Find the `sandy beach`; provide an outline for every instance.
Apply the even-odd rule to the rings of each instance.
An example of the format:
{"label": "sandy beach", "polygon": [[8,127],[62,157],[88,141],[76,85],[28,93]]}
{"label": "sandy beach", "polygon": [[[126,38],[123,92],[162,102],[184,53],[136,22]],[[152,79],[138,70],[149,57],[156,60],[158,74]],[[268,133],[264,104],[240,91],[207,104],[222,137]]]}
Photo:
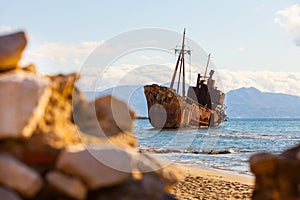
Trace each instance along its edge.
{"label": "sandy beach", "polygon": [[251,199],[251,195],[254,187],[254,177],[242,175],[238,175],[231,173],[227,173],[220,171],[202,168],[198,168],[180,165],[179,166],[185,174],[185,178],[175,185],[171,193],[179,199],[189,200],[204,199]]}

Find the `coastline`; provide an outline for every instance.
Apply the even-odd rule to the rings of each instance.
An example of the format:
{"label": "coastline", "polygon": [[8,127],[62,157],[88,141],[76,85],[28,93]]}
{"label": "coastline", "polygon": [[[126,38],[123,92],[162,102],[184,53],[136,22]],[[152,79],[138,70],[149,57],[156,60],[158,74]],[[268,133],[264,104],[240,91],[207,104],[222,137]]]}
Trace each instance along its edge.
{"label": "coastline", "polygon": [[179,199],[183,199],[187,200],[192,199],[250,199],[254,188],[254,184],[255,178],[251,176],[243,175],[239,175],[234,173],[226,172],[219,170],[204,168],[193,167],[179,164],[174,164],[176,167],[181,169],[184,174],[184,178],[176,184],[173,188],[171,193]]}

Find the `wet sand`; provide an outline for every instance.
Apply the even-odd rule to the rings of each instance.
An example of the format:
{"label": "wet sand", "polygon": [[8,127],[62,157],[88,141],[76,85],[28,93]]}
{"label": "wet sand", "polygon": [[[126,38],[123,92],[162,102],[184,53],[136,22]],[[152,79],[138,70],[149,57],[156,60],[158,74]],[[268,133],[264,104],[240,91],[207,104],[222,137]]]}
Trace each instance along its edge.
{"label": "wet sand", "polygon": [[220,200],[227,199],[251,199],[252,192],[254,187],[254,178],[250,176],[240,175],[202,168],[197,168],[179,165],[185,174],[185,178],[175,185],[171,193],[179,199],[189,200],[204,199],[208,200],[209,199],[213,200],[220,199]]}

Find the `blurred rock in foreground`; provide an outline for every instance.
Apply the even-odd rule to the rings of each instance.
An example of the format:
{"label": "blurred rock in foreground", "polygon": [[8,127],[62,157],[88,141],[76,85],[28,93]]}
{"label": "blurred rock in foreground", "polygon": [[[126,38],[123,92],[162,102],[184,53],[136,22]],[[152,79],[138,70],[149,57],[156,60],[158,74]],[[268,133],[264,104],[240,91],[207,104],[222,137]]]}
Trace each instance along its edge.
{"label": "blurred rock in foreground", "polygon": [[0,199],[37,199],[114,199],[119,200],[142,199],[176,199],[169,194],[170,187],[183,176],[180,171],[146,154],[141,154],[136,151],[136,138],[132,132],[135,118],[134,112],[123,102],[111,96],[99,98],[90,103],[75,85],[75,81],[79,78],[79,74],[39,76],[34,65],[30,65],[22,68],[18,64],[27,42],[24,31],[15,34],[0,36],[0,92],[1,96],[0,107]]}
{"label": "blurred rock in foreground", "polygon": [[262,153],[254,155],[250,158],[250,162],[251,170],[256,176],[255,188],[252,199],[257,200],[296,200],[300,199],[300,145],[299,145],[291,149],[285,151],[280,155],[275,155],[268,153]]}
{"label": "blurred rock in foreground", "polygon": [[4,71],[14,69],[16,69],[21,58],[21,55],[26,46],[27,42],[26,37],[24,32],[18,32],[13,34],[5,35],[0,37],[0,71]]}

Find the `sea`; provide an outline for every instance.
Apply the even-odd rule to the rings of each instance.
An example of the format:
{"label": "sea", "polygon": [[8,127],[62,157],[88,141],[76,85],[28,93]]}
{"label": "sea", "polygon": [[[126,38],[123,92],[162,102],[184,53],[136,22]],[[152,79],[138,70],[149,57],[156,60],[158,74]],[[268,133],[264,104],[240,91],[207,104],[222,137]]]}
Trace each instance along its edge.
{"label": "sea", "polygon": [[152,154],[171,163],[175,163],[198,167],[202,167],[228,171],[229,172],[248,175],[252,175],[249,166],[248,159],[254,154],[262,152],[269,152],[275,154],[280,154],[285,150],[294,146],[300,143],[300,119],[228,119],[228,121],[223,123],[218,128],[200,129],[159,130],[153,128],[147,119],[137,120],[134,131],[138,138],[138,147],[140,151]]}

